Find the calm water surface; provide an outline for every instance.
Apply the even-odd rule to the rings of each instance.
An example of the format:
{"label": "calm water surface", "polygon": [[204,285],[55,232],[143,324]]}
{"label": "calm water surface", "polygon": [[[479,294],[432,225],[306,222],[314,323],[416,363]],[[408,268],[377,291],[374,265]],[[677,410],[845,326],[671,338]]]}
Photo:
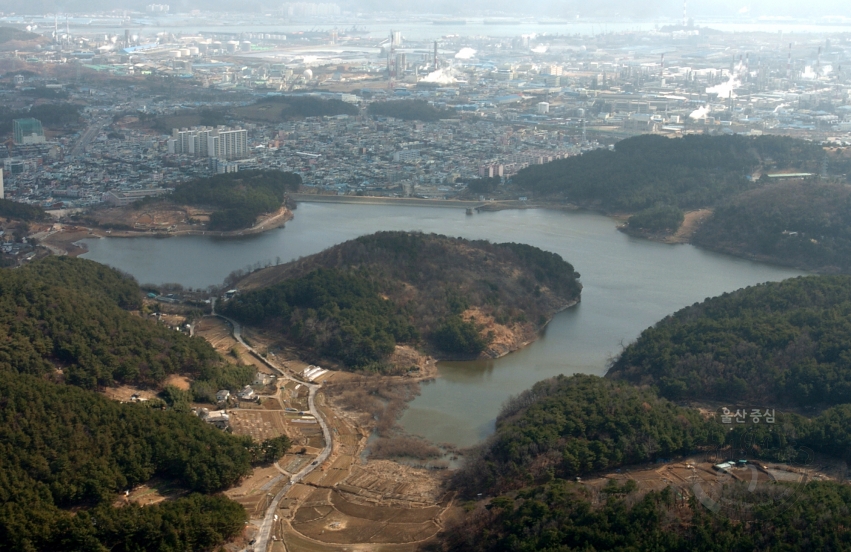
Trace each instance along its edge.
{"label": "calm water surface", "polygon": [[198,236],[165,239],[143,238],[87,240],[89,251],[84,257],[125,270],[144,283],[177,282],[196,289],[219,283],[233,270],[280,257],[283,262],[314,253],[357,236],[381,230],[418,230],[474,239],[523,242],[560,254],[581,273],[584,287],[581,304],[557,315],[537,342],[520,351],[494,361],[440,363],[441,378],[423,385],[422,395],[413,401],[400,422],[407,430],[435,441],[467,446],[493,433],[494,420],[505,399],[526,389],[539,380],[559,374],[587,373],[602,375],[609,359],[643,330],[666,315],[705,298],[753,284],[796,276],[800,272],[707,252],[689,245],[670,246],[633,238],[616,231],[613,220],[593,213],[539,210],[505,211],[465,216],[464,209],[303,203],[285,228],[252,237],[224,240]]}

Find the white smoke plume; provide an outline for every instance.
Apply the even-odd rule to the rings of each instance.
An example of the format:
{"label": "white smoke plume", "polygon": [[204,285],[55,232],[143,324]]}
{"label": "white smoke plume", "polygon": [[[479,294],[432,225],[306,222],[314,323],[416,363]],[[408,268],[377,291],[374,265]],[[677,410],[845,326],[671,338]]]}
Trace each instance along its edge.
{"label": "white smoke plume", "polygon": [[726,82],[710,87],[706,88],[706,94],[717,94],[720,99],[724,99],[732,97],[737,97],[734,90],[741,87],[741,77],[747,73],[747,69],[741,60],[736,66]]}
{"label": "white smoke plume", "polygon": [[709,105],[703,106],[693,111],[689,116],[692,120],[693,119],[697,120],[706,118],[710,112]]}
{"label": "white smoke plume", "polygon": [[464,47],[456,53],[454,57],[457,59],[467,60],[473,58],[477,52],[476,50],[468,47]]}
{"label": "white smoke plume", "polygon": [[451,69],[439,69],[429,74],[420,81],[422,82],[444,84],[452,84],[458,82],[456,78],[452,76]]}
{"label": "white smoke plume", "polygon": [[540,44],[530,50],[534,53],[542,54],[547,52],[548,48],[548,46],[543,44]]}

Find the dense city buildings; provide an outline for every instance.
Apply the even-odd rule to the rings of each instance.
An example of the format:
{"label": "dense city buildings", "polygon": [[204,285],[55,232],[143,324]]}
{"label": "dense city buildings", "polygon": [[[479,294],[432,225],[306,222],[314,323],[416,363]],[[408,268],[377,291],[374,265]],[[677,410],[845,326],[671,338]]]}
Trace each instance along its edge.
{"label": "dense city buildings", "polygon": [[[15,119],[7,147],[0,150],[6,175],[6,196],[47,207],[83,208],[106,201],[124,201],[127,192],[168,189],[193,177],[257,167],[298,172],[308,189],[339,194],[452,197],[462,192],[471,177],[498,177],[506,181],[524,167],[612,145],[624,137],[645,133],[676,137],[692,133],[781,134],[844,146],[851,142],[851,42],[841,26],[806,27],[806,32],[770,31],[765,23],[749,33],[728,25],[675,24],[635,31],[628,26],[572,26],[566,22],[414,21],[401,28],[339,26],[333,30],[298,30],[298,17],[327,16],[303,10],[339,10],[333,4],[287,4],[281,31],[265,30],[261,20],[202,32],[157,4],[148,7],[171,24],[169,32],[146,31],[144,14],[103,20],[105,32],[60,24],[52,17],[28,18],[31,41],[16,50],[0,52],[0,98]],[[388,117],[374,107],[399,101],[415,110]],[[0,25],[22,26],[20,18],[0,16]]]}

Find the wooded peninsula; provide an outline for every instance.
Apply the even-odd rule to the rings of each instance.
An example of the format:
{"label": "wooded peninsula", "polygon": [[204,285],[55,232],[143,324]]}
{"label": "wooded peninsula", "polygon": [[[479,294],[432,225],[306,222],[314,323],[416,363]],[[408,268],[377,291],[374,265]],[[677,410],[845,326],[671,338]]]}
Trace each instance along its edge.
{"label": "wooded peninsula", "polygon": [[[452,484],[465,497],[490,497],[471,504],[461,522],[447,529],[435,550],[686,550],[844,550],[851,544],[847,531],[851,492],[844,482],[791,478],[755,488],[735,475],[711,497],[695,483],[680,483],[672,472],[651,467],[641,472],[641,463],[668,463],[672,457],[700,454],[701,449],[710,458],[747,458],[752,470],[763,470],[774,462],[809,469],[814,453],[846,461],[851,460],[851,395],[847,394],[844,321],[848,314],[851,278],[844,276],[812,276],[752,287],[707,300],[667,317],[645,332],[618,357],[606,378],[584,375],[560,376],[542,382],[504,404],[495,434],[472,452]],[[728,425],[705,409],[707,399],[788,406],[767,424]],[[658,473],[668,476],[660,487],[649,490],[640,480]],[[604,473],[610,479],[596,488],[581,481]],[[634,477],[618,476],[621,467],[640,472]],[[702,481],[692,470],[691,481]]]}
{"label": "wooded peninsula", "polygon": [[578,302],[581,291],[578,272],[559,256],[521,243],[498,244],[410,232],[381,232],[352,240],[315,255],[286,264],[257,271],[241,279],[239,274],[231,275],[241,293],[220,307],[223,313],[243,323],[266,327],[302,348],[351,369],[388,373],[408,370],[410,366],[397,366],[389,359],[398,345],[407,345],[442,358],[475,358],[481,355],[497,357],[530,342],[555,313]]}

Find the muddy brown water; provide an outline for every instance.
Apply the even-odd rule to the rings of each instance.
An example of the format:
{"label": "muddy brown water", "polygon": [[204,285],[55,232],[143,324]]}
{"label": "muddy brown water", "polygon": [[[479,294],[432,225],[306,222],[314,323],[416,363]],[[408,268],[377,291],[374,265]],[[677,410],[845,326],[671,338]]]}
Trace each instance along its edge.
{"label": "muddy brown water", "polygon": [[593,213],[546,210],[512,210],[466,216],[463,208],[302,203],[286,227],[260,235],[231,239],[189,236],[166,239],[144,238],[114,238],[86,241],[90,251],[83,257],[114,266],[135,276],[142,283],[177,282],[196,289],[219,283],[232,271],[257,263],[287,261],[312,254],[349,239],[381,230],[417,230],[498,242],[523,242],[560,254],[580,271],[584,287],[581,304],[556,315],[539,340],[524,349],[494,361],[446,362],[439,364],[440,378],[425,384],[400,421],[407,430],[434,441],[466,446],[479,442],[494,431],[494,421],[504,400],[541,380],[559,374],[585,373],[603,375],[610,359],[643,330],[666,315],[705,298],[765,281],[776,281],[802,274],[797,271],[718,254],[687,245],[669,245],[633,238],[616,231],[613,219]]}

